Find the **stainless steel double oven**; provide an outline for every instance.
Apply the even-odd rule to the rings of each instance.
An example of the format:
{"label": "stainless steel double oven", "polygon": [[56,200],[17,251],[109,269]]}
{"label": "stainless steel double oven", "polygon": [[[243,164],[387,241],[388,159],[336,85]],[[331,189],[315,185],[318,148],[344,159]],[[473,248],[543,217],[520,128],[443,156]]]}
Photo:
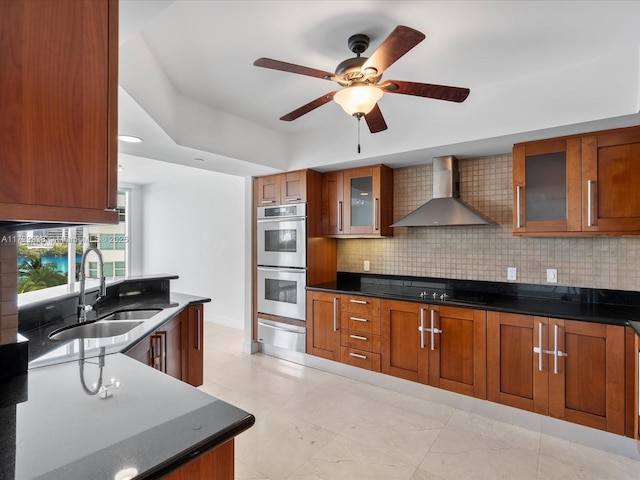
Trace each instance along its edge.
{"label": "stainless steel double oven", "polygon": [[304,321],[306,317],[305,289],[306,285],[306,203],[299,203],[286,205],[257,207],[257,285],[258,341],[297,351],[305,351],[306,328],[259,317],[260,313]]}

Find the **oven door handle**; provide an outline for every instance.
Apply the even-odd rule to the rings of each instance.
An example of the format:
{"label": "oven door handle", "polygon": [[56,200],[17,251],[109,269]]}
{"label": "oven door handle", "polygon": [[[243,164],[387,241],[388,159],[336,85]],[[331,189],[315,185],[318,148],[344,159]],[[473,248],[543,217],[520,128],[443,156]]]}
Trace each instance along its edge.
{"label": "oven door handle", "polygon": [[262,218],[257,220],[257,223],[279,223],[301,221],[307,220],[305,216],[291,216],[289,217],[276,217]]}
{"label": "oven door handle", "polygon": [[258,266],[257,269],[262,271],[283,272],[302,274],[306,274],[306,269],[302,268],[298,268],[278,267],[274,267]]}

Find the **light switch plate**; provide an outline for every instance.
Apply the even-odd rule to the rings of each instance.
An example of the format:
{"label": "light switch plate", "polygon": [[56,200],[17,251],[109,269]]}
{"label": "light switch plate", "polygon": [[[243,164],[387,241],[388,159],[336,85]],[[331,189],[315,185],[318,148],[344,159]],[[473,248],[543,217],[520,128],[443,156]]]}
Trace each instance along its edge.
{"label": "light switch plate", "polygon": [[557,283],[557,269],[548,269],[546,270],[547,274],[547,283]]}
{"label": "light switch plate", "polygon": [[371,271],[370,270],[370,262],[369,260],[365,260],[364,262],[364,266],[363,267],[365,272]]}
{"label": "light switch plate", "polygon": [[510,281],[516,281],[517,277],[517,271],[516,267],[508,267],[507,272],[507,280]]}

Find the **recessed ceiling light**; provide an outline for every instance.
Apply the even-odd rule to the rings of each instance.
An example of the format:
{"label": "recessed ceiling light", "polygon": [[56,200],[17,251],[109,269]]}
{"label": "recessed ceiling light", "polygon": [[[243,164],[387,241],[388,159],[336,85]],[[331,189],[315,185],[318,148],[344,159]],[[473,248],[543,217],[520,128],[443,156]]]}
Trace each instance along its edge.
{"label": "recessed ceiling light", "polygon": [[140,143],[144,140],[140,138],[135,136],[127,135],[119,135],[118,138],[121,142],[122,141],[129,143]]}
{"label": "recessed ceiling light", "polygon": [[202,158],[196,158],[193,160],[198,161],[200,161],[201,162],[205,160]]}

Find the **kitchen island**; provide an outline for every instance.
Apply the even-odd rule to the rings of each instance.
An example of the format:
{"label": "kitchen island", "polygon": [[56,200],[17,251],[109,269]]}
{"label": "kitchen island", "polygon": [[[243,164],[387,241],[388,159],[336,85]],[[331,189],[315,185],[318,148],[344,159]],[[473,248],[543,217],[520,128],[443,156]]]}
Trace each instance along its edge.
{"label": "kitchen island", "polygon": [[[167,286],[171,275],[112,283],[99,315],[125,308],[159,308],[159,313],[123,335],[98,339],[77,339],[56,343],[48,338],[48,333],[69,323],[67,303],[78,299],[71,294],[26,305],[24,336],[34,343],[27,373],[1,382],[0,425],[0,479],[150,479],[161,478],[189,464],[195,459],[210,458],[218,452],[224,452],[208,468],[205,478],[233,478],[233,438],[252,426],[256,419],[250,414],[127,356],[126,352],[187,307],[210,301],[205,298],[170,292]],[[218,465],[226,471],[219,476],[213,471]],[[45,318],[46,313],[54,310],[59,313]]]}

